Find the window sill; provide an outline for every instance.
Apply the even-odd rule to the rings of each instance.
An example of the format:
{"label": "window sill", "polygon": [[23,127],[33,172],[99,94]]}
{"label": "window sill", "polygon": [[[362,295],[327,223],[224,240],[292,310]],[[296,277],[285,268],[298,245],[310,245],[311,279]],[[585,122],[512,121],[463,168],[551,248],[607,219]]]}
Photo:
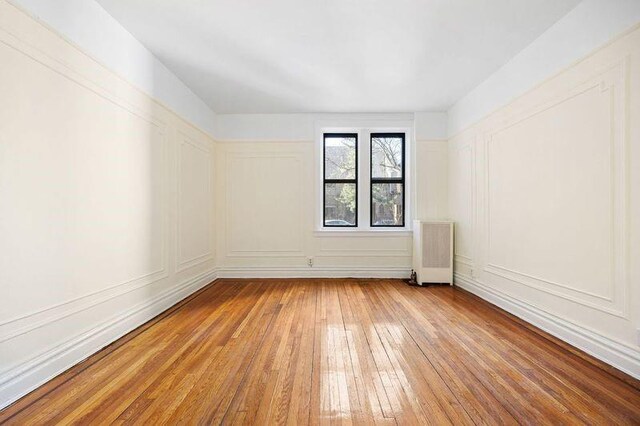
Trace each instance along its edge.
{"label": "window sill", "polygon": [[412,237],[412,230],[407,228],[387,229],[352,229],[317,229],[313,232],[315,237]]}

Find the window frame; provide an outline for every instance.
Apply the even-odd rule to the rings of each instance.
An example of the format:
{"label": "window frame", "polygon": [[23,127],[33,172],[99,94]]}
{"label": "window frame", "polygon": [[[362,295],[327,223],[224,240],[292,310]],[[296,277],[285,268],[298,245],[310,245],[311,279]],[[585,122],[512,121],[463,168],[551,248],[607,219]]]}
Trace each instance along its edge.
{"label": "window frame", "polygon": [[[369,190],[369,214],[370,212],[369,224],[370,228],[406,228],[406,132],[371,132],[369,135]],[[374,184],[386,184],[398,184],[402,185],[402,223],[394,225],[375,225],[373,220],[374,210],[373,188]],[[373,175],[373,139],[382,137],[397,138],[401,138],[401,158],[402,162],[401,177],[397,178],[375,178]]]}
{"label": "window frame", "polygon": [[[323,132],[322,137],[322,224],[322,228],[358,228],[359,205],[358,194],[359,168],[359,146],[358,133],[354,132]],[[355,171],[353,179],[328,179],[326,176],[326,142],[327,136],[332,137],[353,138],[355,141]],[[326,225],[326,184],[355,184],[355,198],[354,225]]]}

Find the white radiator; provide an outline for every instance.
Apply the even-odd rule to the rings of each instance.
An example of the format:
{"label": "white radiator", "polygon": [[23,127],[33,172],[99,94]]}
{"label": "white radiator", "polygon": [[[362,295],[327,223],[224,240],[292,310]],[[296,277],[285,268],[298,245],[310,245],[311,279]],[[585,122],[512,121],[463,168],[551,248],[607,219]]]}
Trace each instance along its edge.
{"label": "white radiator", "polygon": [[413,230],[413,268],[417,275],[417,282],[421,285],[431,283],[447,283],[453,285],[453,265],[454,223],[447,221],[414,221]]}

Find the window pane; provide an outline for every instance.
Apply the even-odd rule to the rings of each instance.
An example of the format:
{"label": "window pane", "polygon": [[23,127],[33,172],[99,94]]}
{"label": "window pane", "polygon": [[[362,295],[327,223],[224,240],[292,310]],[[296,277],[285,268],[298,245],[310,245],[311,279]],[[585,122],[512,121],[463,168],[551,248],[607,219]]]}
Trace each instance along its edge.
{"label": "window pane", "polygon": [[372,178],[397,178],[402,177],[403,164],[402,151],[403,139],[399,137],[373,137],[371,142],[372,156]]}
{"label": "window pane", "polygon": [[356,210],[356,185],[349,183],[325,183],[325,213],[324,222],[325,226],[355,226]]}
{"label": "window pane", "polygon": [[356,179],[356,139],[353,137],[343,137],[325,136],[325,179]]}
{"label": "window pane", "polygon": [[372,226],[404,226],[403,207],[403,184],[395,183],[374,183],[372,186]]}

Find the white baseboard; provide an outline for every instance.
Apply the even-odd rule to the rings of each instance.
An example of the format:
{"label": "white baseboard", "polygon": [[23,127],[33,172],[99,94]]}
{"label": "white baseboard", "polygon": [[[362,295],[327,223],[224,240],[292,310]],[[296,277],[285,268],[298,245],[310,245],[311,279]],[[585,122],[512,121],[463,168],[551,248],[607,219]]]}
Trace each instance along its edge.
{"label": "white baseboard", "polygon": [[[0,376],[0,410],[101,349],[187,297],[217,278],[294,278],[298,277],[329,278],[353,277],[358,278],[407,278],[409,268],[399,267],[368,267],[364,268],[342,267],[319,267],[307,268],[285,267],[223,267],[202,274],[147,301],[136,306],[105,323],[5,373]],[[509,312],[543,330],[634,377],[640,379],[640,352],[584,328],[571,323],[465,277],[455,274],[456,285]]]}
{"label": "white baseboard", "polygon": [[[364,268],[342,267],[319,267],[307,268],[285,267],[223,267],[202,274],[147,301],[136,306],[105,323],[3,374],[0,378],[0,410],[101,349],[187,297],[217,278],[294,278],[298,277],[331,278],[353,277],[358,278],[407,278],[409,268],[399,267],[368,267]],[[640,379],[640,352],[584,328],[571,323],[481,284],[456,273],[455,280],[456,285],[509,312],[543,330],[634,377]]]}
{"label": "white baseboard", "polygon": [[4,408],[20,398],[91,355],[143,324],[211,282],[217,278],[217,270],[213,270],[191,279],[162,293],[157,296],[134,307],[112,319],[17,367],[6,372],[0,376],[0,409]]}
{"label": "white baseboard", "polygon": [[373,266],[363,267],[320,267],[316,266],[312,267],[275,267],[267,266],[249,267],[245,266],[231,267],[221,267],[218,273],[218,277],[223,278],[402,278],[400,279],[409,278],[410,271],[410,267],[377,267]]}
{"label": "white baseboard", "polygon": [[455,284],[460,287],[520,318],[554,336],[570,344],[596,358],[640,380],[640,351],[634,349],[619,343],[588,329],[579,326],[496,290],[488,287],[472,279],[455,274]]}
{"label": "white baseboard", "polygon": [[114,318],[46,352],[27,362],[9,370],[0,376],[0,409],[7,406],[118,339],[182,300],[217,278],[344,278],[348,277],[361,278],[408,278],[410,268],[402,267],[267,267],[221,267],[200,275],[176,287],[170,289],[150,300],[135,306]]}

